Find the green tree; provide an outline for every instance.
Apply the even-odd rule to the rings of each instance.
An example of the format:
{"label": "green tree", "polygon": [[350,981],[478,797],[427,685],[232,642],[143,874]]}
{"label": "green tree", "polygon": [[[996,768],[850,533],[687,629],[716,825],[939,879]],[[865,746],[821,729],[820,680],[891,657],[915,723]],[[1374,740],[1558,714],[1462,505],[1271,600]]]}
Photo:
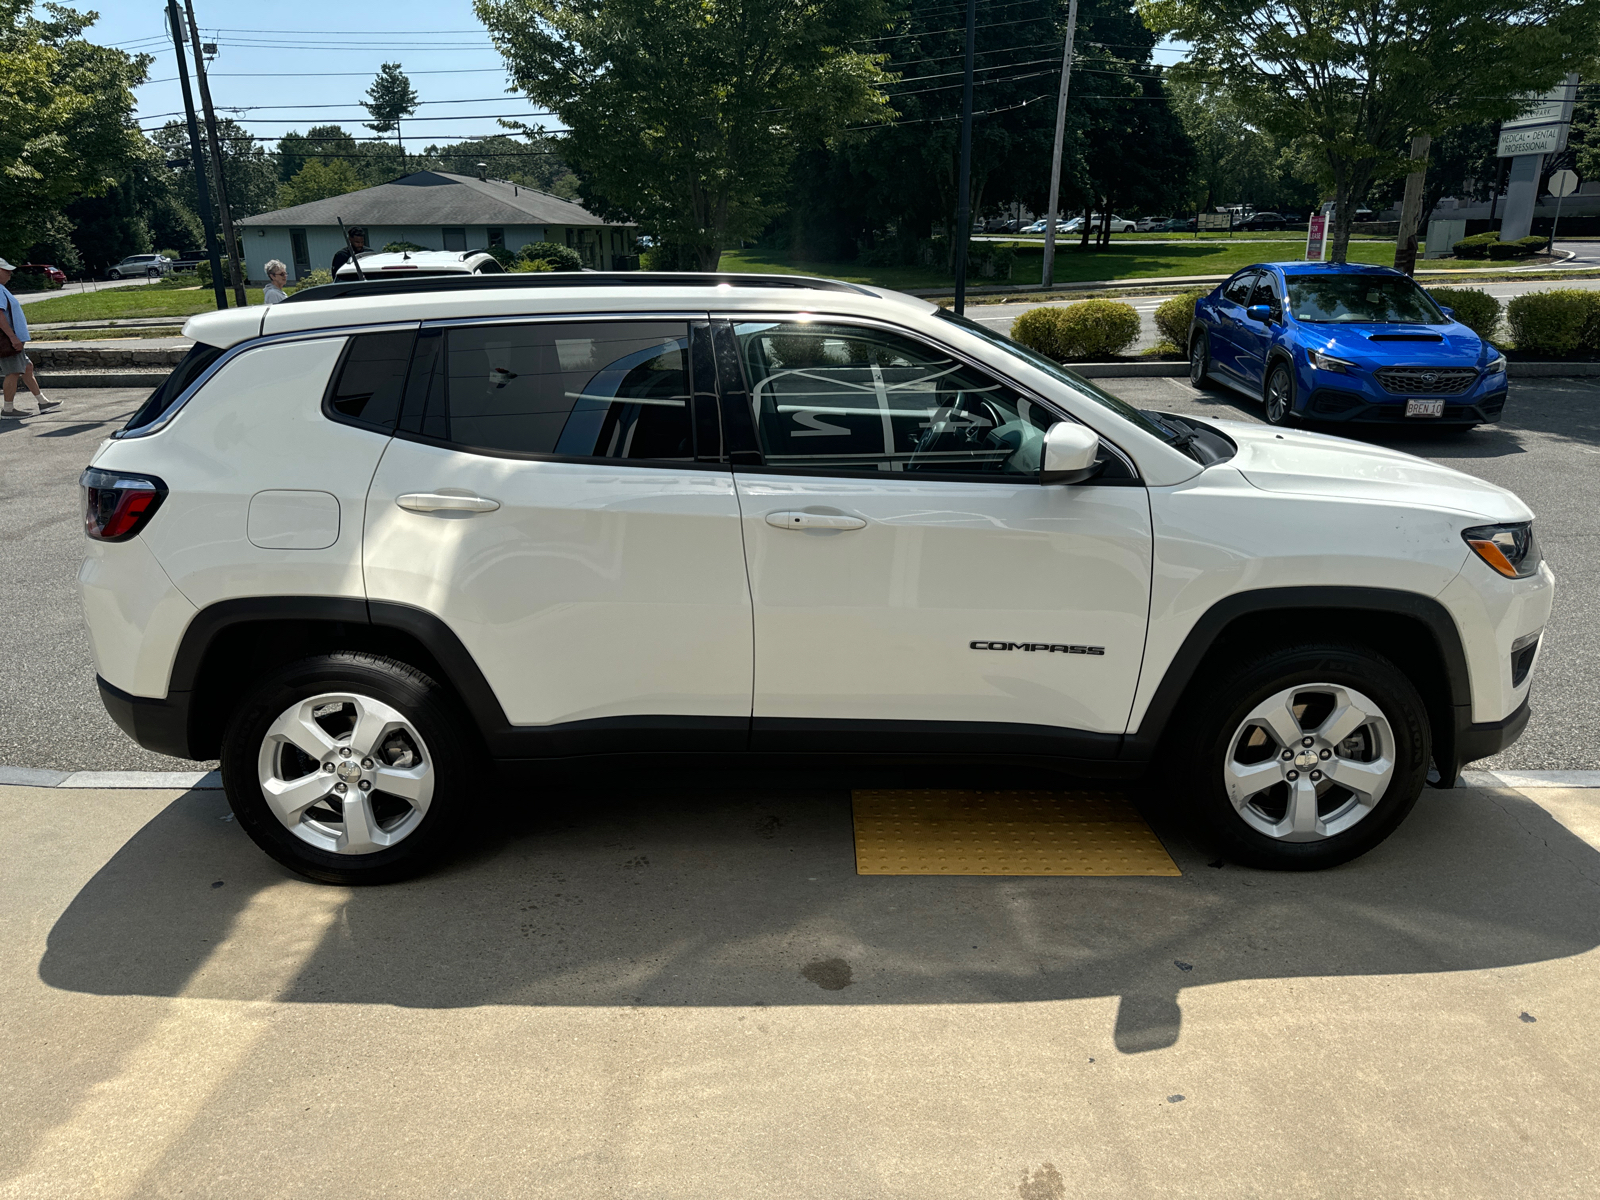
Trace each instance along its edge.
{"label": "green tree", "polygon": [[1412,136],[1514,115],[1522,106],[1518,94],[1546,91],[1568,73],[1590,62],[1600,22],[1600,6],[1587,0],[1221,0],[1139,0],[1147,22],[1154,29],[1193,44],[1191,62],[1173,70],[1226,92],[1280,141],[1298,148],[1336,202],[1329,254],[1334,261],[1345,261],[1352,214],[1376,181],[1404,174],[1410,167],[1402,150]]}
{"label": "green tree", "polygon": [[397,145],[403,165],[404,149],[401,134],[401,121],[414,113],[418,103],[418,96],[398,63],[385,62],[367,92],[368,100],[363,102],[372,119],[366,126],[378,133],[395,132]]}
{"label": "green tree", "polygon": [[485,163],[490,177],[505,180],[569,199],[578,197],[577,180],[565,158],[565,148],[560,138],[535,133],[524,139],[502,134],[470,139],[455,144],[427,146],[424,160],[429,168],[462,174],[476,175],[479,161]]}
{"label": "green tree", "polygon": [[135,100],[131,89],[144,81],[151,58],[91,44],[82,35],[98,19],[94,12],[81,13],[55,4],[44,4],[44,18],[35,16],[32,0],[0,0],[0,217],[0,255],[20,259],[24,251],[41,238],[60,231],[59,215],[74,197],[104,195],[141,156],[143,141],[132,119]]}
{"label": "green tree", "polygon": [[780,203],[789,167],[800,148],[823,143],[851,123],[881,120],[887,113],[878,58],[848,47],[885,30],[884,0],[815,0],[804,6],[788,0],[477,0],[476,7],[520,90],[555,113],[572,132],[568,143],[585,201],[607,217],[632,219],[691,253],[702,270],[715,270],[723,247],[758,233]]}
{"label": "green tree", "polygon": [[1196,156],[1191,190],[1186,197],[1189,209],[1211,209],[1222,204],[1248,204],[1258,210],[1298,209],[1314,206],[1318,198],[1313,187],[1294,178],[1294,158],[1271,134],[1258,127],[1230,93],[1198,81],[1177,79],[1168,84],[1172,103],[1194,147]]}
{"label": "green tree", "polygon": [[[230,207],[235,219],[274,208],[277,185],[277,165],[273,156],[252,134],[232,118],[222,117],[217,122]],[[186,123],[173,119],[153,133],[151,139],[169,162],[183,162],[183,166],[173,169],[176,194],[190,211],[198,211],[198,199]]]}
{"label": "green tree", "polygon": [[278,186],[277,207],[284,208],[345,194],[362,189],[365,185],[350,163],[341,159],[310,159],[292,179]]}

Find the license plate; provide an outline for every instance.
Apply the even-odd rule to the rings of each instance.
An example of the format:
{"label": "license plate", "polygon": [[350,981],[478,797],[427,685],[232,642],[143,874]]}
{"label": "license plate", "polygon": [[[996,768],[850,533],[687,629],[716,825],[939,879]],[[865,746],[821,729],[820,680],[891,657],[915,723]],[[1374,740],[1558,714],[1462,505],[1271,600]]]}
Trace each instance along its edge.
{"label": "license plate", "polygon": [[1442,417],[1444,403],[1443,399],[1408,399],[1406,403],[1405,417]]}

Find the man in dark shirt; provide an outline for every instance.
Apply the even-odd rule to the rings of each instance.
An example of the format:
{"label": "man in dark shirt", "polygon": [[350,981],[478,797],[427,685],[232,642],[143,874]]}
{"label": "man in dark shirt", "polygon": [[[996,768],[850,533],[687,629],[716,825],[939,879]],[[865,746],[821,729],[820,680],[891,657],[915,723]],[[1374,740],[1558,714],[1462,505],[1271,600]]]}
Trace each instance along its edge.
{"label": "man in dark shirt", "polygon": [[340,269],[352,258],[352,251],[357,254],[365,252],[365,230],[359,227],[348,229],[348,244],[346,248],[342,248],[333,256],[331,271],[336,278]]}

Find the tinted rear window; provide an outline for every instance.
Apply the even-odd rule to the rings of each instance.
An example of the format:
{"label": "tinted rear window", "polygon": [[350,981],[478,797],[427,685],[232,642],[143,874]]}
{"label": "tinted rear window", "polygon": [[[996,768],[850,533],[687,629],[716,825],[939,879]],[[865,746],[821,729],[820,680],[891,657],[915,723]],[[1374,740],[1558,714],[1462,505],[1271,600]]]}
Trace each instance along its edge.
{"label": "tinted rear window", "polygon": [[139,429],[154,422],[162,416],[193,382],[222,355],[224,349],[197,342],[163,382],[144,402],[125,426],[129,430]]}
{"label": "tinted rear window", "polygon": [[393,428],[397,420],[407,372],[416,335],[412,330],[355,335],[351,337],[331,382],[326,402],[329,414],[353,423],[388,430]]}

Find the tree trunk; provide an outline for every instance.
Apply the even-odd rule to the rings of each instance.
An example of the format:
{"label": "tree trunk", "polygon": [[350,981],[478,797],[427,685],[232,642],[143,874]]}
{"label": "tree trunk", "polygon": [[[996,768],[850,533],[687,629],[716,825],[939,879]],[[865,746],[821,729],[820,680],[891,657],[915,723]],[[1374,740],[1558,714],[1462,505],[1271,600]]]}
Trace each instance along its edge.
{"label": "tree trunk", "polygon": [[714,272],[718,270],[722,250],[712,243],[698,244],[693,247],[698,270],[704,272]]}
{"label": "tree trunk", "polygon": [[1410,277],[1415,272],[1419,226],[1423,217],[1422,202],[1425,188],[1427,159],[1432,137],[1426,133],[1413,138],[1410,149],[1411,161],[1422,164],[1406,177],[1400,224],[1393,266]]}
{"label": "tree trunk", "polygon": [[1348,245],[1353,215],[1348,173],[1341,164],[1335,170],[1334,210],[1328,233],[1327,261],[1342,264],[1347,263]]}

